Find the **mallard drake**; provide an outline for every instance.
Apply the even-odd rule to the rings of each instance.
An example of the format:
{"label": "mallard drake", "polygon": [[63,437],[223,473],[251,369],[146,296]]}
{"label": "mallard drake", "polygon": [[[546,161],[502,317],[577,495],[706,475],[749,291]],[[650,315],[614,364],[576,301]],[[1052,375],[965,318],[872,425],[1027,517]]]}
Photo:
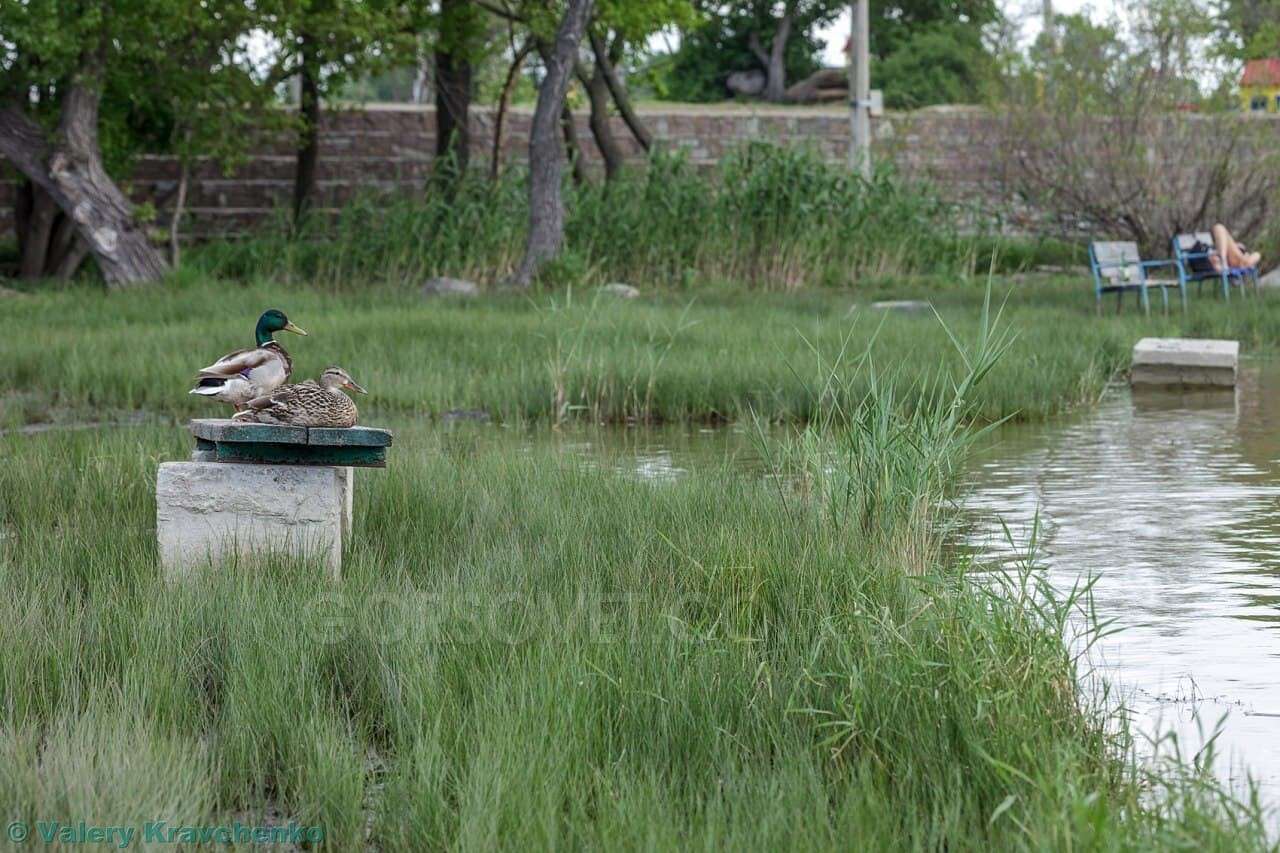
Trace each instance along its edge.
{"label": "mallard drake", "polygon": [[305,336],[307,332],[290,322],[282,311],[271,309],[263,313],[257,323],[255,331],[257,347],[233,351],[198,372],[196,384],[189,393],[210,397],[234,405],[238,411],[250,400],[269,394],[287,382],[292,372],[292,361],[288,353],[273,337],[275,332],[286,331]]}
{"label": "mallard drake", "polygon": [[321,375],[318,381],[310,380],[282,387],[270,394],[248,401],[244,409],[233,416],[238,420],[269,424],[314,427],[347,428],[355,425],[358,414],[356,405],[341,389],[349,389],[363,394],[368,392],[355,382],[345,370],[339,367],[329,367]]}

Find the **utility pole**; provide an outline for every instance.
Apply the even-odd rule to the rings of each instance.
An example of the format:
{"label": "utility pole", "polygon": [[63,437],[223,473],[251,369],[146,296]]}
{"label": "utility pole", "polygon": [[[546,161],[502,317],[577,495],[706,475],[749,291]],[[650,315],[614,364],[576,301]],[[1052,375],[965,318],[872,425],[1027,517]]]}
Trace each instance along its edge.
{"label": "utility pole", "polygon": [[1056,51],[1058,45],[1055,28],[1055,18],[1052,0],[1043,0],[1042,9],[1042,21],[1044,34],[1048,37],[1051,47]]}
{"label": "utility pole", "polygon": [[868,0],[854,0],[851,10],[851,30],[849,64],[849,91],[851,111],[851,130],[850,169],[868,180],[872,177],[870,137],[869,12]]}

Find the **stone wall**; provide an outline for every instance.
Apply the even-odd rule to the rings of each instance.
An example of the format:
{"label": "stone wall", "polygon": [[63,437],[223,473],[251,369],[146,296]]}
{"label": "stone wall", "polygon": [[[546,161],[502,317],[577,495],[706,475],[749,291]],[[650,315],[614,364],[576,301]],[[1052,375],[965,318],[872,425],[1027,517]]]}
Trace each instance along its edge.
{"label": "stone wall", "polygon": [[[335,209],[358,194],[369,192],[421,192],[430,168],[434,143],[434,108],[404,105],[371,105],[327,114],[321,131],[320,208]],[[1006,209],[1001,158],[994,153],[996,127],[992,116],[978,109],[949,107],[886,116],[873,122],[876,158],[893,162],[902,175],[932,179],[945,197],[987,210]],[[845,162],[849,143],[848,113],[841,108],[787,109],[712,106],[705,109],[678,107],[643,111],[645,120],[660,144],[684,149],[695,164],[710,165],[747,140],[810,145],[832,162]],[[249,161],[227,176],[212,162],[197,163],[189,193],[187,229],[197,234],[242,233],[271,218],[289,204],[294,164],[287,139],[260,145]],[[145,157],[137,165],[127,187],[134,199],[152,201],[163,212],[173,195],[178,171],[176,163],[168,157]],[[532,111],[518,108],[508,114],[501,153],[506,164],[525,158]],[[493,113],[479,108],[473,114],[473,163],[488,164],[492,149]],[[11,230],[15,181],[0,181],[0,233]],[[584,113],[576,116],[581,150],[589,161],[599,161]],[[633,158],[641,157],[622,122],[615,118],[615,132]]]}

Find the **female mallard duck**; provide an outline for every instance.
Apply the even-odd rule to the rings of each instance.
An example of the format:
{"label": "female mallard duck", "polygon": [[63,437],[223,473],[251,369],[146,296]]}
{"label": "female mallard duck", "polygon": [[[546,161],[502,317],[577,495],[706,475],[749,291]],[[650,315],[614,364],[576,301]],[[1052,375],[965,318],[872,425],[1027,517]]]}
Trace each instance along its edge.
{"label": "female mallard duck", "polygon": [[239,420],[269,424],[314,427],[349,428],[355,425],[358,413],[356,405],[341,389],[350,389],[363,394],[367,392],[340,367],[329,367],[321,375],[319,381],[309,380],[280,388],[273,393],[248,401],[244,410],[233,416]]}
{"label": "female mallard duck", "polygon": [[238,412],[250,400],[269,394],[284,384],[291,375],[292,361],[288,353],[273,337],[274,332],[287,331],[304,336],[308,333],[291,323],[282,311],[271,309],[261,314],[255,330],[257,347],[239,350],[225,355],[209,366],[199,371],[196,384],[189,393],[210,397],[234,405]]}

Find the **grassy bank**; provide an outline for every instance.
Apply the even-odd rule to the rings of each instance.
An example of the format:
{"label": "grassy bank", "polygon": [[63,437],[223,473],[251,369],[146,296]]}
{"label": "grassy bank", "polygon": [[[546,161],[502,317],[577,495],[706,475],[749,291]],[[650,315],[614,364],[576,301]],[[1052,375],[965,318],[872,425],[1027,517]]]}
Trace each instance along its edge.
{"label": "grassy bank", "polygon": [[[406,288],[383,286],[332,291],[264,282],[241,285],[190,272],[163,288],[108,295],[86,286],[5,299],[0,305],[0,422],[9,424],[58,420],[101,420],[140,410],[180,418],[222,412],[220,407],[185,394],[195,370],[229,350],[251,344],[255,318],[265,307],[278,307],[313,334],[305,339],[283,334],[300,377],[314,376],[328,364],[341,364],[373,393],[360,401],[369,417],[437,416],[451,409],[481,409],[504,421],[710,421],[751,416],[793,422],[813,418],[824,369],[843,350],[858,352],[873,338],[876,363],[903,387],[917,387],[941,366],[954,373],[960,361],[933,315],[871,311],[871,301],[888,298],[928,298],[962,339],[974,334],[986,282],[952,277],[866,279],[856,291],[811,289],[789,294],[749,292],[730,286],[655,290],[632,302],[599,296],[591,286],[522,295],[489,295],[473,301],[426,300]],[[1130,304],[1123,315],[1094,316],[1089,286],[1082,279],[997,278],[993,285],[996,301],[1007,299],[1006,319],[1017,340],[973,400],[978,419],[1042,418],[1095,398],[1114,371],[1126,369],[1132,344],[1144,334],[1239,338],[1245,352],[1265,352],[1280,338],[1280,314],[1272,298],[1221,301],[1193,296],[1190,310],[1145,318]],[[854,400],[866,390],[865,374],[847,389]]]}
{"label": "grassy bank", "polygon": [[442,432],[420,424],[399,430],[392,468],[359,474],[355,537],[346,547],[344,582],[331,586],[309,561],[253,560],[166,585],[155,567],[153,486],[157,462],[185,456],[189,440],[173,427],[0,436],[0,798],[4,819],[190,823],[321,824],[329,849],[733,848],[740,849],[1264,849],[1259,811],[1226,798],[1207,776],[1171,765],[1152,775],[1125,760],[1125,724],[1079,692],[1074,661],[1061,642],[1070,604],[1007,591],[992,596],[964,580],[964,566],[942,552],[939,510],[965,442],[937,413],[903,421],[884,396],[804,437],[767,446],[792,485],[712,465],[668,484],[645,483],[524,441],[498,430]]}

